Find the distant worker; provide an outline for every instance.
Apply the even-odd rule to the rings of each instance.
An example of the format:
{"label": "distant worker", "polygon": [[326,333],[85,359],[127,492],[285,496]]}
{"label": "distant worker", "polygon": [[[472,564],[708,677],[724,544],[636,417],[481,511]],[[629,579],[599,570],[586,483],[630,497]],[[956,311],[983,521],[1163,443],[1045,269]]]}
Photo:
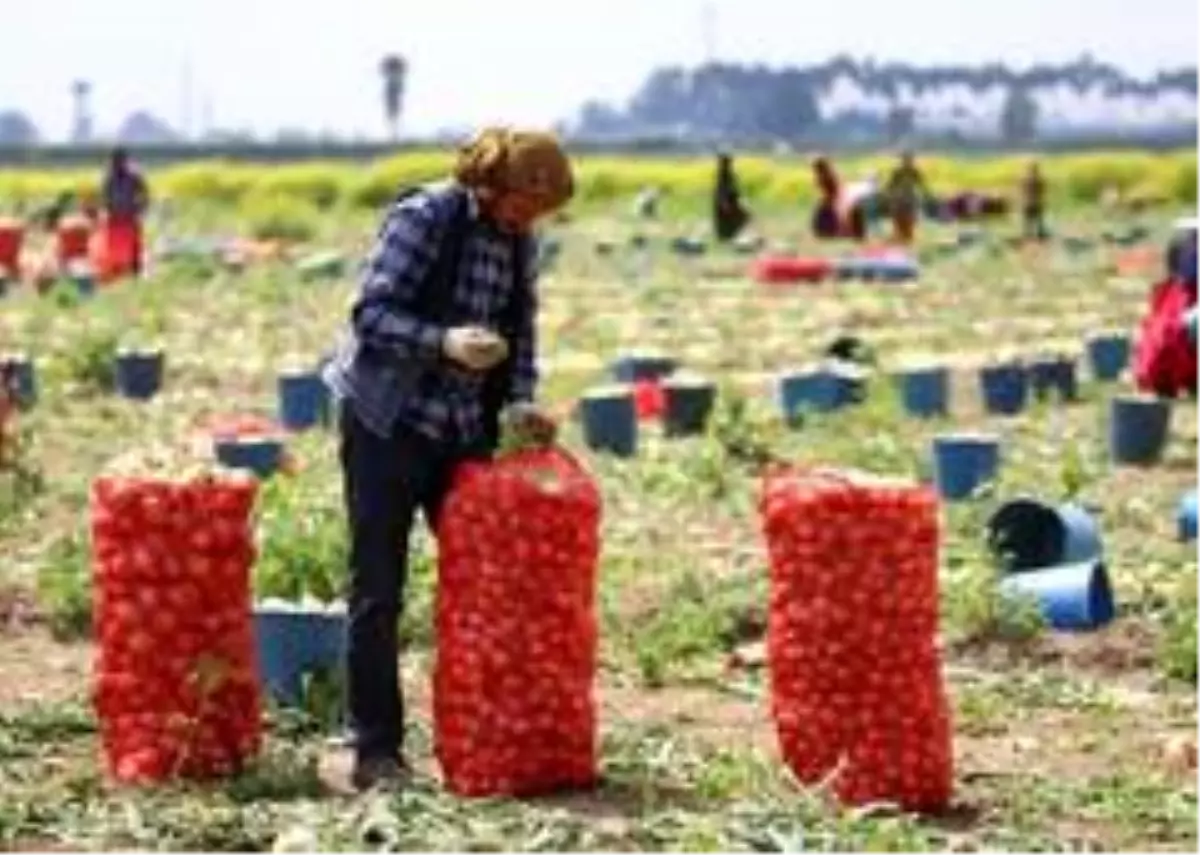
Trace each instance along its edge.
{"label": "distant worker", "polygon": [[126,148],[118,147],[112,153],[109,169],[103,180],[102,199],[106,217],[107,247],[110,262],[117,270],[139,276],[142,270],[142,221],[149,204],[149,194],[147,182],[141,173],[131,162]]}
{"label": "distant worker", "polygon": [[1022,184],[1022,195],[1025,238],[1043,241],[1049,237],[1045,222],[1045,202],[1046,184],[1037,161],[1031,161]]}
{"label": "distant worker", "polygon": [[642,189],[635,198],[634,205],[634,213],[637,218],[649,220],[656,219],[659,213],[659,206],[662,196],[661,188],[650,186]]}
{"label": "distant worker", "polygon": [[914,238],[917,218],[923,203],[931,195],[921,172],[917,166],[912,152],[906,151],[902,154],[900,164],[891,174],[886,189],[887,204],[893,221],[895,241],[902,244],[911,244]]}
{"label": "distant worker", "polygon": [[812,227],[815,236],[822,239],[851,238],[860,242],[866,238],[866,216],[861,196],[856,198],[844,188],[830,161],[824,157],[819,157],[813,163],[814,175],[820,196],[820,200],[813,216]]}
{"label": "distant worker", "polygon": [[727,153],[721,152],[718,157],[713,206],[714,228],[717,239],[721,241],[731,241],[737,237],[749,222],[750,218],[749,213],[742,204],[733,165],[732,157]]}

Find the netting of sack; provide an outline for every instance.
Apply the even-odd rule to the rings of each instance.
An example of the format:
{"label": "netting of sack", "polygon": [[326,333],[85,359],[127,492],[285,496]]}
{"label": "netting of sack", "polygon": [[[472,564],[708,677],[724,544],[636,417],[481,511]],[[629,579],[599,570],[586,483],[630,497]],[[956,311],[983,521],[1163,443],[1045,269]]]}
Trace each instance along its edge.
{"label": "netting of sack", "polygon": [[252,477],[178,468],[162,459],[124,460],[93,481],[91,496],[95,637],[93,698],[99,721],[104,760],[109,775],[121,782],[152,782],[178,777],[201,778],[235,773],[259,748],[262,736],[250,601],[250,571],[255,555],[250,517],[258,488]]}
{"label": "netting of sack", "polygon": [[926,488],[849,472],[778,468],[764,477],[759,509],[771,564],[768,633],[771,709],[783,758],[798,780],[807,785],[827,784],[840,800],[852,804],[889,802],[910,810],[938,810],[948,802],[952,787],[951,725],[936,642],[938,611],[938,509],[936,497]]}
{"label": "netting of sack", "polygon": [[486,463],[471,463],[459,468],[438,525],[437,651],[434,678],[435,751],[448,789],[463,796],[526,795],[594,784],[597,777],[596,711],[593,690],[597,665],[596,576],[599,555],[601,503],[596,485],[577,461],[559,449],[523,450]]}

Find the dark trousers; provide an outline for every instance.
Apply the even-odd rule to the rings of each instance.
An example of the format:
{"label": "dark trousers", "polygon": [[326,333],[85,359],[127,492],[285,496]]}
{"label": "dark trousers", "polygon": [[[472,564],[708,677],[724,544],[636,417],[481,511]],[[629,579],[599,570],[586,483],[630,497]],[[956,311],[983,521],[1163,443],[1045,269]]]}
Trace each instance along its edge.
{"label": "dark trousers", "polygon": [[341,452],[350,535],[350,572],[347,680],[349,716],[359,758],[398,757],[404,730],[404,707],[398,673],[398,627],[406,580],[410,537],[417,509],[421,510],[432,529],[447,493],[455,465],[471,455],[452,444],[439,443],[398,423],[386,440],[369,430],[356,415],[348,401],[340,408]]}

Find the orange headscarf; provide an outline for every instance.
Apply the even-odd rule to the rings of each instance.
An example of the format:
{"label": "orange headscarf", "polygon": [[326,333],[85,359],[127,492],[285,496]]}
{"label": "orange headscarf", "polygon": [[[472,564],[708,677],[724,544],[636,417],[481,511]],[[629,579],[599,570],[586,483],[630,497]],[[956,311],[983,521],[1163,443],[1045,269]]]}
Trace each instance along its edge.
{"label": "orange headscarf", "polygon": [[517,192],[542,202],[548,210],[556,209],[569,201],[574,192],[574,181],[570,162],[556,137],[546,132],[521,131],[500,127],[492,127],[484,129],[459,150],[454,176],[457,182],[466,187],[501,192]]}

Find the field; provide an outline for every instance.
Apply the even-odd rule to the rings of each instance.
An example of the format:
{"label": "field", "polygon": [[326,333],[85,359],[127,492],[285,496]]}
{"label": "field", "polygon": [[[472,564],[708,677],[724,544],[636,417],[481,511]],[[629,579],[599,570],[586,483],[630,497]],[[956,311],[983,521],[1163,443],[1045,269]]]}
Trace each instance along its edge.
{"label": "field", "polygon": [[[287,260],[263,260],[238,273],[198,260],[159,264],[148,279],[80,300],[65,285],[43,297],[23,287],[0,299],[0,350],[21,349],[37,358],[41,400],[21,418],[23,474],[0,471],[0,849],[178,849],[732,850],[1196,850],[1196,552],[1175,539],[1174,508],[1196,478],[1196,411],[1189,401],[1175,406],[1167,458],[1153,468],[1113,468],[1106,456],[1107,401],[1129,385],[1085,382],[1077,404],[1042,403],[1011,419],[984,414],[973,372],[988,359],[1062,346],[1079,351],[1090,332],[1134,329],[1158,271],[1117,273],[1119,249],[1098,239],[1107,228],[1144,225],[1156,258],[1179,206],[1194,201],[1195,158],[1187,154],[1176,166],[1191,183],[1133,170],[1127,188],[1151,184],[1171,205],[1136,215],[1112,213],[1078,199],[1058,210],[1057,231],[1098,240],[1089,248],[1008,246],[1015,222],[991,225],[977,245],[933,253],[958,227],[926,224],[921,233],[922,275],[914,284],[831,282],[771,291],[745,277],[747,258],[723,249],[684,259],[666,249],[671,236],[704,232],[707,224],[681,208],[655,224],[630,220],[625,192],[645,179],[636,171],[610,197],[595,191],[570,220],[549,227],[564,249],[542,280],[543,397],[565,411],[623,348],[662,348],[723,385],[721,403],[709,436],[669,441],[646,425],[638,457],[622,461],[585,450],[577,423],[566,421],[563,441],[595,473],[605,503],[599,588],[604,785],[592,793],[521,801],[464,801],[441,791],[430,749],[432,547],[427,536],[408,594],[402,673],[416,710],[409,736],[419,782],[401,795],[351,798],[325,791],[321,772],[337,759],[321,712],[276,716],[260,765],[221,787],[182,785],[155,791],[116,790],[100,775],[88,688],[90,660],[87,502],[89,482],[113,456],[155,442],[179,442],[202,417],[235,412],[274,414],[276,373],[289,364],[313,365],[341,330],[354,276],[302,279]],[[759,479],[744,449],[764,448],[791,459],[927,479],[929,437],[948,429],[988,428],[1004,437],[1003,477],[978,499],[943,508],[941,645],[955,719],[956,796],[952,811],[933,817],[835,808],[822,793],[798,789],[779,758],[767,712],[763,664],[755,653],[765,625],[766,561],[754,509]],[[1070,635],[1050,631],[996,596],[982,525],[998,501],[1019,494],[1080,501],[1099,514],[1120,613],[1101,631]],[[770,380],[778,371],[808,362],[843,331],[865,338],[886,367],[910,355],[937,355],[956,368],[952,418],[928,423],[907,418],[881,380],[863,405],[788,429],[775,411]],[[335,432],[318,430],[290,440],[297,470],[274,480],[259,509],[263,567],[318,566],[339,582],[345,538]],[[155,236],[189,237],[248,228],[258,204],[276,206],[283,221],[303,221],[307,248],[338,248],[357,259],[375,227],[370,209],[339,204],[325,211],[248,193],[223,202],[178,192],[172,215],[155,221]],[[132,403],[111,392],[111,355],[118,342],[161,341],[168,355],[165,387],[153,402]],[[760,229],[773,242],[808,248],[806,211],[763,205]],[[628,248],[635,231],[649,238],[644,254]],[[616,242],[613,256],[595,253],[600,238]],[[60,177],[24,178],[40,187]]]}

